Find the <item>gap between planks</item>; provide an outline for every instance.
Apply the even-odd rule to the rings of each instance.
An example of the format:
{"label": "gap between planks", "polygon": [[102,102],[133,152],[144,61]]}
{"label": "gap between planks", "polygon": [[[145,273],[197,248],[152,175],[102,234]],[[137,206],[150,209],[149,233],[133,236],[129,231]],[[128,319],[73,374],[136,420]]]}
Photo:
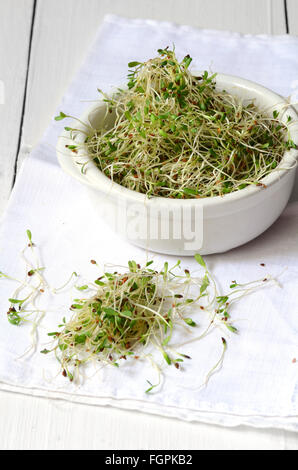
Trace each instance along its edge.
{"label": "gap between planks", "polygon": [[17,148],[16,154],[15,158],[14,169],[12,184],[12,189],[16,179],[18,163],[18,158],[20,151],[22,139],[23,130],[23,126],[25,113],[26,103],[28,84],[28,80],[30,64],[33,36],[34,26],[36,14],[37,0],[33,0],[33,7],[32,11],[31,24],[29,41],[27,61],[27,65],[25,81],[22,107],[21,118]]}

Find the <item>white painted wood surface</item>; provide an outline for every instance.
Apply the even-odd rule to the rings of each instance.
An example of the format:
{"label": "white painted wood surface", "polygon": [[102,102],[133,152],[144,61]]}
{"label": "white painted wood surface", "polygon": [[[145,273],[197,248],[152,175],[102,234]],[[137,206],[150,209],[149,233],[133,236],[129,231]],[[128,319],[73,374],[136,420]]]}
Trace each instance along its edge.
{"label": "white painted wood surface", "polygon": [[9,0],[11,1],[0,2],[0,79],[1,83],[0,110],[0,196],[0,214],[4,209],[10,193],[14,177],[14,170],[18,147],[19,137],[19,131],[21,123],[23,102],[27,69],[27,61],[31,24],[33,0]]}
{"label": "white painted wood surface", "polygon": [[[35,0],[0,0],[0,78],[5,84],[6,104],[0,106],[1,125],[0,130],[0,211],[7,199],[13,178],[18,142],[21,135],[18,168],[29,149],[39,141],[71,79],[77,70],[104,15],[110,13],[131,17],[144,17],[193,25],[198,27],[224,29],[248,33],[263,33],[282,34],[287,32],[284,0],[61,0],[37,0],[25,103],[23,103],[25,88],[32,13]],[[108,408],[99,408],[0,392],[0,448],[5,449],[236,449],[298,449],[298,436],[293,433],[275,430],[257,430],[246,428],[229,429],[200,424],[194,424]],[[287,0],[289,33],[298,34],[298,13],[297,0]],[[24,109],[22,134],[21,129],[23,104]]]}
{"label": "white painted wood surface", "polygon": [[287,14],[288,18],[289,30],[291,34],[298,35],[298,4],[297,0],[287,0]]}

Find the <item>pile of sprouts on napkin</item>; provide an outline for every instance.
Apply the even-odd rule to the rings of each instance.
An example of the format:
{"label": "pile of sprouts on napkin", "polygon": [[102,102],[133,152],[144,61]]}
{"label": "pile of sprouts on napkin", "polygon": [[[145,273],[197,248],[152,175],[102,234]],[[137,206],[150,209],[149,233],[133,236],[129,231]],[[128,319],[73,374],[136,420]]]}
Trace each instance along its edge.
{"label": "pile of sprouts on napkin", "polygon": [[[161,269],[155,269],[152,261],[148,261],[143,267],[135,261],[129,261],[127,266],[111,266],[92,282],[74,285],[75,289],[83,296],[74,299],[70,307],[71,315],[67,307],[60,312],[62,319],[56,330],[48,333],[48,341],[43,344],[42,354],[54,354],[59,364],[60,372],[72,382],[78,383],[84,380],[84,367],[94,364],[95,369],[106,366],[121,367],[125,361],[133,366],[134,360],[147,360],[158,373],[158,380],[156,384],[149,383],[148,393],[160,385],[164,366],[173,366],[177,369],[187,370],[187,363],[183,368],[183,363],[192,359],[185,351],[189,343],[200,340],[217,328],[221,330],[221,335],[214,338],[221,341],[222,351],[213,367],[206,371],[206,382],[221,367],[227,347],[226,333],[237,333],[238,331],[231,317],[231,308],[236,301],[273,281],[271,277],[267,275],[258,280],[242,284],[232,280],[228,292],[221,293],[202,256],[195,254],[199,270],[196,274],[183,267],[179,259],[172,267],[166,261]],[[26,266],[24,279],[20,280],[10,277],[7,273],[0,272],[0,278],[13,280],[19,284],[9,300],[10,305],[7,314],[8,322],[18,327],[28,323],[32,325],[31,333],[32,341],[31,346],[26,353],[36,350],[38,342],[38,329],[41,322],[46,326],[47,308],[40,307],[39,302],[46,292],[56,294],[65,289],[73,279],[78,279],[77,273],[73,273],[68,282],[59,288],[51,288],[44,275],[44,267],[41,267],[37,248],[32,239],[32,232],[28,229],[27,234],[29,242],[21,254]],[[172,335],[181,332],[182,342],[172,345]],[[96,260],[91,260],[91,264],[97,265]]]}

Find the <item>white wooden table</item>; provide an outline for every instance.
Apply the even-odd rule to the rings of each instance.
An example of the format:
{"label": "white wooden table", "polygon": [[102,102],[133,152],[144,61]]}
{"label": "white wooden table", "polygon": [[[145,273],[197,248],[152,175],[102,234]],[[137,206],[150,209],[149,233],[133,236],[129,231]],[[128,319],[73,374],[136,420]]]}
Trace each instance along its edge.
{"label": "white wooden table", "polygon": [[[193,25],[198,27],[223,29],[245,33],[298,34],[298,0],[79,0],[0,0],[0,213],[4,210],[17,173],[23,160],[40,139],[71,79],[77,70],[104,15],[110,13],[131,17],[144,17]],[[248,428],[234,428],[230,429],[207,425],[186,423],[174,420],[108,408],[93,407],[0,392],[0,449],[7,449],[298,449],[298,434],[275,430],[256,430]],[[298,186],[294,194],[298,200]]]}

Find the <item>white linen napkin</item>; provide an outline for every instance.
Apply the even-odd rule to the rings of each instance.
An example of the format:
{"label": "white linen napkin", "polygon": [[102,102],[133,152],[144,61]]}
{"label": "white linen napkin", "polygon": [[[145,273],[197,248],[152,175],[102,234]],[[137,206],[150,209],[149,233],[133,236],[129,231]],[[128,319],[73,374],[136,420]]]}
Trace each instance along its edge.
{"label": "white linen napkin", "polygon": [[[109,405],[193,421],[200,421],[230,426],[244,424],[259,427],[275,427],[298,431],[298,311],[297,296],[298,274],[298,203],[293,203],[267,232],[250,243],[228,253],[205,257],[208,265],[223,289],[227,289],[231,280],[245,282],[264,277],[268,273],[279,277],[282,288],[272,285],[257,291],[235,305],[232,314],[240,331],[239,336],[216,330],[202,341],[185,346],[184,352],[193,357],[181,371],[171,367],[164,368],[164,384],[159,393],[145,395],[146,379],[155,382],[155,372],[143,362],[136,361],[133,368],[128,362],[119,368],[106,367],[79,386],[70,383],[60,375],[55,377],[59,369],[55,358],[38,353],[48,340],[47,332],[53,331],[64,316],[68,316],[72,292],[66,290],[59,295],[47,297],[48,311],[39,329],[37,352],[20,358],[28,346],[30,325],[15,327],[7,322],[6,313],[14,286],[12,281],[0,280],[1,297],[0,360],[0,389],[97,405]],[[18,254],[26,243],[25,229],[30,229],[41,255],[46,277],[51,285],[60,286],[74,270],[91,280],[98,277],[98,268],[90,264],[91,258],[103,263],[126,264],[129,259],[145,261],[147,253],[127,243],[109,229],[90,203],[85,186],[64,174],[56,162],[55,147],[58,136],[65,124],[53,122],[40,144],[26,160],[19,175],[2,224],[0,235],[1,248],[0,270],[15,277],[22,276],[24,266]],[[194,59],[194,68],[230,73],[254,80],[285,96],[291,95],[291,87],[298,75],[298,38],[286,36],[245,36],[234,33],[198,30],[188,27],[146,20],[129,20],[108,15],[105,20],[86,60],[58,109],[78,117],[89,104],[84,101],[98,99],[97,88],[105,89],[126,81],[127,63],[131,60],[143,60],[155,55],[156,49],[174,43],[179,57],[189,53]],[[211,379],[207,387],[200,388],[206,374],[221,353],[220,336],[227,337],[228,347],[223,366]],[[158,265],[165,261],[175,262],[175,257],[152,255]],[[198,266],[189,258],[183,258],[182,265],[196,271]]]}

